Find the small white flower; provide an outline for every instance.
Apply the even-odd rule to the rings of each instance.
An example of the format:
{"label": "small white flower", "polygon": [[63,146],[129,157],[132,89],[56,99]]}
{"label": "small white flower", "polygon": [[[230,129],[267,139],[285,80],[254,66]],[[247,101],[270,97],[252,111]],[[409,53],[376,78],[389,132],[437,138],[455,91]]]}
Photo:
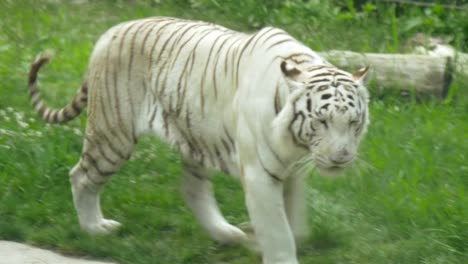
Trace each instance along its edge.
{"label": "small white flower", "polygon": [[82,136],[82,133],[79,129],[75,128],[74,127],[73,132],[74,134],[78,136]]}
{"label": "small white flower", "polygon": [[23,120],[24,116],[24,113],[20,112],[16,112],[14,113],[16,120]]}
{"label": "small white flower", "polygon": [[7,116],[4,116],[5,121],[9,122],[10,120],[11,122],[11,118]]}
{"label": "small white flower", "polygon": [[0,116],[6,116],[6,111],[2,109],[0,111]]}
{"label": "small white flower", "polygon": [[18,125],[23,128],[28,128],[29,126],[29,124],[20,120],[17,120]]}
{"label": "small white flower", "polygon": [[14,112],[14,108],[10,107],[5,108],[7,109],[7,111],[11,113],[12,112]]}
{"label": "small white flower", "polygon": [[10,130],[4,129],[0,129],[0,135],[13,136],[17,136],[14,134],[16,134],[15,132]]}

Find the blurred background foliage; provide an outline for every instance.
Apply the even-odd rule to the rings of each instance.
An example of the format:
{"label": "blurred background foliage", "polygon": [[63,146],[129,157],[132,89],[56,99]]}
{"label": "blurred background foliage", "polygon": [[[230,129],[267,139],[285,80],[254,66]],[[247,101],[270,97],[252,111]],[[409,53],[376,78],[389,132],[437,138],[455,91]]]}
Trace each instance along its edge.
{"label": "blurred background foliage", "polygon": [[[146,4],[150,3],[154,6],[176,6],[181,10],[186,10],[191,14],[200,14],[199,19],[210,19],[210,17],[221,17],[225,21],[235,21],[234,28],[241,26],[245,28],[253,30],[270,25],[280,25],[287,28],[298,37],[306,41],[319,33],[328,30],[333,34],[332,30],[336,28],[360,28],[365,31],[372,27],[377,33],[375,37],[380,39],[387,39],[390,43],[387,47],[396,52],[401,41],[409,38],[417,33],[422,32],[429,35],[441,37],[450,44],[461,50],[466,52],[468,48],[468,0],[447,1],[421,0],[416,1],[394,0],[343,0],[277,0],[267,1],[245,0],[176,0],[172,1],[156,0],[135,0],[131,2],[136,4],[140,2]],[[129,2],[128,0],[107,0],[115,3],[125,5]],[[369,46],[374,51],[381,51],[386,47]],[[360,30],[350,30],[354,33]],[[327,19],[331,23],[324,23]],[[364,49],[369,48],[364,45]]]}

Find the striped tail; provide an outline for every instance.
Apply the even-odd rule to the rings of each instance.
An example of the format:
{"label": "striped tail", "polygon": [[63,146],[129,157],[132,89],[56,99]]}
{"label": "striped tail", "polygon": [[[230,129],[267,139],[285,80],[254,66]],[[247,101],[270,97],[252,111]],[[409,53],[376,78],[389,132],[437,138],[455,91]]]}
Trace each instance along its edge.
{"label": "striped tail", "polygon": [[83,84],[76,94],[71,102],[64,107],[60,109],[53,109],[45,105],[45,104],[40,95],[37,85],[37,79],[38,73],[40,69],[44,64],[48,62],[50,58],[50,54],[40,54],[35,60],[30,67],[28,83],[30,98],[31,96],[31,101],[35,111],[36,111],[43,120],[49,123],[64,123],[74,119],[80,114],[87,104],[87,95],[88,91],[86,83]]}

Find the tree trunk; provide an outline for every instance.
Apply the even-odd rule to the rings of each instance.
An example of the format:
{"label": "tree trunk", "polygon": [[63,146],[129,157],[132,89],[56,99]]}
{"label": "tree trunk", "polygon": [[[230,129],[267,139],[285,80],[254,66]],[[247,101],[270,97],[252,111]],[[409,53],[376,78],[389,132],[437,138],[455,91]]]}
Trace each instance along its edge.
{"label": "tree trunk", "polygon": [[373,72],[371,80],[373,86],[379,89],[387,89],[391,88],[406,92],[414,91],[419,95],[430,95],[442,98],[446,96],[452,79],[452,72],[453,64],[451,57],[436,57],[425,55],[403,54],[394,54],[358,53],[347,51],[334,51],[323,52],[319,54],[338,67],[353,72],[369,64]]}

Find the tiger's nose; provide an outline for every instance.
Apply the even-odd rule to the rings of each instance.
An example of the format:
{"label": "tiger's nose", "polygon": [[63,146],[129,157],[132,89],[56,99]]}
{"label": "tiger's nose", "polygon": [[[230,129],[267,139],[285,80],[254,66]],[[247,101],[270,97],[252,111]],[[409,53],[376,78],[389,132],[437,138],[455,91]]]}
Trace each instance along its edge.
{"label": "tiger's nose", "polygon": [[342,165],[350,162],[354,159],[354,155],[348,150],[347,149],[343,149],[341,150],[336,152],[331,155],[329,159],[335,165]]}

